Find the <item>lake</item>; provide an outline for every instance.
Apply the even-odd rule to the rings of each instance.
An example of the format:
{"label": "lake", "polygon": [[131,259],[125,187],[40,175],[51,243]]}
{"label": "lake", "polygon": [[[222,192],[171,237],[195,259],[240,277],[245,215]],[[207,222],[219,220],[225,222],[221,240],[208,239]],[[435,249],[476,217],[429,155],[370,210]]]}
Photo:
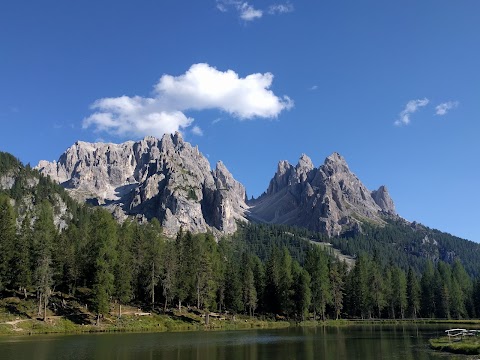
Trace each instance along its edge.
{"label": "lake", "polygon": [[161,333],[126,333],[104,334],[14,336],[0,337],[0,359],[63,359],[81,360],[100,359],[104,360],[111,359],[137,360],[150,359],[243,360],[304,359],[308,360],[319,359],[390,359],[468,359],[460,355],[448,355],[432,352],[427,345],[428,338],[440,336],[446,328],[445,326],[378,326],[365,326],[302,328],[298,327],[283,329],[205,332]]}

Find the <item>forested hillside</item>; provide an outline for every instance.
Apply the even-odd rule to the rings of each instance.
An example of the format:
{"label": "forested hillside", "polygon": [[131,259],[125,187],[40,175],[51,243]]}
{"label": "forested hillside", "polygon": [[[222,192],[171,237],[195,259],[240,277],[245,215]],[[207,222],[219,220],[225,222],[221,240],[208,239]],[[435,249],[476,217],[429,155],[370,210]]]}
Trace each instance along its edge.
{"label": "forested hillside", "polygon": [[471,276],[478,276],[480,272],[480,244],[459,238],[443,232],[429,228],[417,223],[409,223],[400,218],[395,219],[389,218],[385,226],[381,227],[366,223],[362,225],[362,232],[336,237],[330,240],[332,244],[346,254],[351,255],[357,255],[363,251],[371,255],[377,254],[383,266],[392,261],[406,271],[410,266],[417,272],[423,272],[426,267],[427,260],[434,262],[442,261],[452,264],[458,258]]}
{"label": "forested hillside", "polygon": [[[365,226],[364,233],[348,238],[328,239],[306,230],[284,226],[243,224],[235,235],[216,241],[212,234],[196,234],[180,231],[174,240],[164,237],[159,222],[139,223],[133,218],[119,225],[106,210],[80,205],[71,199],[61,188],[28,167],[24,167],[12,156],[2,153],[0,157],[0,178],[2,186],[0,193],[0,297],[34,300],[37,304],[37,316],[45,316],[48,312],[78,318],[71,303],[75,302],[87,307],[99,319],[110,316],[113,304],[131,304],[163,312],[173,307],[236,313],[301,320],[308,318],[392,318],[415,317],[467,318],[480,315],[480,282],[467,274],[463,265],[472,244],[459,240],[459,247],[449,236],[423,228],[392,223],[382,229]],[[331,241],[357,257],[355,267],[349,271],[346,265],[310,241]],[[436,248],[444,247],[452,255],[445,258],[424,254],[426,241],[415,251],[417,242],[425,238],[425,230],[435,235]]]}

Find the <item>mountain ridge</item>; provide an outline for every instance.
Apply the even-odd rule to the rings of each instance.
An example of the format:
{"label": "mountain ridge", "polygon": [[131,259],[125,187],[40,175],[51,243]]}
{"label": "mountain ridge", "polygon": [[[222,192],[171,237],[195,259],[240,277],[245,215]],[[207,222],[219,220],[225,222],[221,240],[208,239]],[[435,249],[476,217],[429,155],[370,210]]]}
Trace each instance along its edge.
{"label": "mountain ridge", "polygon": [[317,169],[307,154],[302,154],[296,166],[284,160],[279,162],[277,169],[265,193],[258,198],[247,201],[245,187],[236,180],[220,160],[212,170],[206,157],[196,148],[184,140],[179,132],[171,135],[167,134],[160,139],[148,137],[138,141],[128,141],[120,144],[76,142],[61,155],[57,162],[40,161],[36,169],[63,185],[75,199],[108,208],[121,221],[128,215],[149,219],[155,217],[159,219],[167,235],[174,236],[181,228],[195,233],[211,231],[217,236],[236,232],[238,220],[300,226],[332,236],[354,229],[360,231],[362,221],[371,221],[380,225],[384,224],[383,216],[396,216],[394,204],[385,185],[374,191],[369,191],[355,174],[351,172],[345,159],[337,152],[331,153]]}

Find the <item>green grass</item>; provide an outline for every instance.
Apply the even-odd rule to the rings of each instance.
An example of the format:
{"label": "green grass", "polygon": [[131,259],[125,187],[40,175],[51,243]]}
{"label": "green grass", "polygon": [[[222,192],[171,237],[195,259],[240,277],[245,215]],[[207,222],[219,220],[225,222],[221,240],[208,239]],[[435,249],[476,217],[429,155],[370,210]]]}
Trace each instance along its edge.
{"label": "green grass", "polygon": [[442,337],[435,339],[430,339],[429,341],[431,349],[442,351],[459,354],[472,355],[476,355],[480,354],[480,337],[463,338],[462,340],[458,341],[459,340],[453,341],[446,337]]}

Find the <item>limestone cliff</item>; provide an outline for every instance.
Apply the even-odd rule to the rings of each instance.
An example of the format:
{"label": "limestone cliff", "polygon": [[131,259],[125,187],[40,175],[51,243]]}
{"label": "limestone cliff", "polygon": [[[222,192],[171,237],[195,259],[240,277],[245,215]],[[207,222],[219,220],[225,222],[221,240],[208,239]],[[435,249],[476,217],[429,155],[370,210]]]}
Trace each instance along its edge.
{"label": "limestone cliff", "polygon": [[141,215],[147,218],[158,217],[166,234],[172,236],[181,228],[195,232],[233,233],[236,229],[236,220],[245,221],[245,213],[248,207],[245,203],[245,188],[236,181],[224,165],[220,161],[212,172],[208,161],[197,148],[184,141],[178,132],[172,135],[166,134],[160,140],[153,137],[147,137],[137,142],[129,141],[121,144],[77,142],[71,147],[55,162],[40,161],[37,168],[40,172],[49,176],[64,186],[72,196],[80,200],[107,207],[119,218],[129,215]]}
{"label": "limestone cliff", "polygon": [[382,224],[382,215],[395,215],[395,208],[386,188],[382,186],[378,191],[370,192],[350,170],[344,158],[339,153],[334,153],[325,159],[325,163],[316,169],[309,158],[303,154],[295,167],[286,161],[280,162],[276,173],[270,182],[268,189],[262,196],[251,201],[250,218],[256,221],[294,225],[303,227],[330,235],[337,235],[345,231],[358,228],[361,222],[367,220]]}

